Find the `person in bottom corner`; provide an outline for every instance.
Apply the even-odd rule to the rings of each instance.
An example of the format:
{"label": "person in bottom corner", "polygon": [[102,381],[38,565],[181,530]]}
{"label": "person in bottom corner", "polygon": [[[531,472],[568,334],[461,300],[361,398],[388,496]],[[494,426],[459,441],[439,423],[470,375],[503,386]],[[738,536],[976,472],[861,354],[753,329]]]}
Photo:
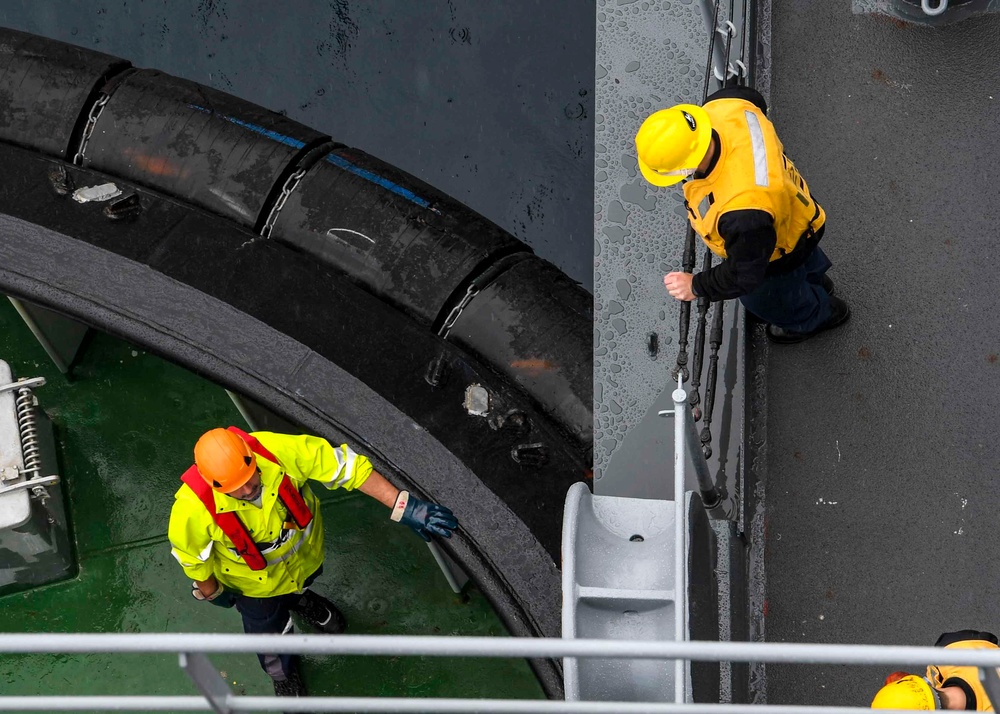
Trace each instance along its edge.
{"label": "person in bottom corner", "polygon": [[[422,500],[396,488],[374,469],[369,459],[344,445],[335,446],[320,437],[259,432],[249,434],[233,427],[208,430],[194,446],[194,465],[186,471],[172,507],[168,533],[173,555],[192,582],[194,599],[227,608],[236,607],[242,617],[245,633],[289,634],[293,629],[290,611],[298,612],[311,626],[324,633],[339,634],[347,627],[345,617],[333,603],[309,588],[321,572],[325,553],[320,503],[307,482],[316,482],[329,489],[359,490],[391,509],[390,519],[410,527],[427,542],[432,536],[449,537],[459,524],[449,508]],[[298,670],[298,658],[292,655],[258,655],[261,666],[272,679],[277,696],[306,696],[306,691]]]}
{"label": "person in bottom corner", "polygon": [[[871,709],[936,710],[963,710],[992,712],[994,709],[978,676],[978,668],[973,666],[929,666],[924,676],[897,671],[887,677],[885,685],[879,690],[871,704]],[[934,645],[948,649],[998,649],[998,639],[993,633],[970,630],[962,630],[941,635]]]}

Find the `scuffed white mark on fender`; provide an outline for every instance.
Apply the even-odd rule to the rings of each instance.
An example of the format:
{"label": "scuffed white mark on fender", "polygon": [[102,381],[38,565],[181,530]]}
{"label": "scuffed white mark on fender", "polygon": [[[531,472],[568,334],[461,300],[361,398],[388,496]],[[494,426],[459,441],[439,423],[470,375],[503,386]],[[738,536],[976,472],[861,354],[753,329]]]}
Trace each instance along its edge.
{"label": "scuffed white mark on fender", "polygon": [[332,228],[327,231],[327,235],[334,238],[340,238],[340,236],[336,233],[342,231],[356,235],[374,244],[375,240],[364,234],[354,230],[346,228]]}

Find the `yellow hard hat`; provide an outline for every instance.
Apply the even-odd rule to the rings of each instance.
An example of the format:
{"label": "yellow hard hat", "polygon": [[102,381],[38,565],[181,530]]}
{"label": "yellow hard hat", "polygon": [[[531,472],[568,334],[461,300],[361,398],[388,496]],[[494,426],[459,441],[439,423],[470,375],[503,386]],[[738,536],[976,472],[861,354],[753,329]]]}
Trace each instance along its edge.
{"label": "yellow hard hat", "polygon": [[657,186],[669,186],[677,183],[693,172],[705,157],[711,141],[712,129],[708,114],[698,105],[680,104],[667,109],[660,110],[647,117],[640,127],[635,137],[639,167],[646,180]]}
{"label": "yellow hard hat", "polygon": [[921,710],[932,711],[940,708],[937,693],[926,678],[915,675],[907,675],[883,686],[876,695],[871,704],[871,709],[888,709]]}

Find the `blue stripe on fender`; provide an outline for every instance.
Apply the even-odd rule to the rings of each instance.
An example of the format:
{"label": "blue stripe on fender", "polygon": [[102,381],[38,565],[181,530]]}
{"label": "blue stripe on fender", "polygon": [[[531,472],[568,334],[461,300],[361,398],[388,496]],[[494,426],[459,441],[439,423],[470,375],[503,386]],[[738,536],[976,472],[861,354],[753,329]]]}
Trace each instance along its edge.
{"label": "blue stripe on fender", "polygon": [[366,180],[376,184],[410,201],[415,204],[438,213],[440,212],[431,206],[429,201],[398,185],[381,176],[357,166],[343,158],[333,154],[325,156],[327,161]]}
{"label": "blue stripe on fender", "polygon": [[260,134],[280,143],[299,149],[305,147],[305,143],[261,126],[226,115],[218,114],[211,110],[197,105],[189,104],[190,108],[206,113],[214,114],[232,123]]}

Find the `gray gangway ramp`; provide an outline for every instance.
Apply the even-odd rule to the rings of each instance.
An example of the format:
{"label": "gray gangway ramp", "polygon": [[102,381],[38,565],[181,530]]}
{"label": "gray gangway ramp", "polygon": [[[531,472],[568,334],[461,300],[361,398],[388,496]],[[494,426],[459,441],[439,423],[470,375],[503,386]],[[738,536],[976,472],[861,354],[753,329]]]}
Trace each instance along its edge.
{"label": "gray gangway ramp", "polygon": [[[851,2],[796,0],[771,4],[772,110],[781,138],[830,217],[824,247],[835,264],[830,274],[854,314],[848,326],[802,345],[757,351],[768,376],[766,405],[757,405],[766,419],[766,595],[765,635],[768,641],[931,645],[942,632],[964,628],[1000,630],[995,594],[1000,562],[995,526],[1000,497],[1000,358],[1000,284],[995,251],[1000,201],[993,187],[998,170],[996,138],[1000,132],[1000,16],[992,14],[934,28],[902,23],[879,15],[853,13]],[[768,665],[766,692],[770,703],[866,705],[890,670],[859,667]]]}

